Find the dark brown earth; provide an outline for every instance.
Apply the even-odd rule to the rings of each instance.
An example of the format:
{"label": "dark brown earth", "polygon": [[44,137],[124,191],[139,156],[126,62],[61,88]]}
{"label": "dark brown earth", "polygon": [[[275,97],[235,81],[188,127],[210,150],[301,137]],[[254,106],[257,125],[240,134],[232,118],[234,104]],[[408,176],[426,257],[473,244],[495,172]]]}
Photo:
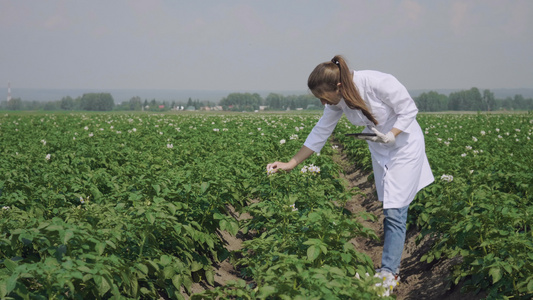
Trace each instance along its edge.
{"label": "dark brown earth", "polygon": [[[393,294],[399,299],[414,299],[475,300],[484,298],[484,294],[461,294],[460,289],[461,285],[452,285],[450,279],[452,266],[460,262],[456,259],[443,259],[429,263],[421,262],[420,258],[430,249],[431,243],[427,239],[417,245],[415,241],[419,233],[416,228],[410,228],[407,233],[400,274],[400,283],[395,289]],[[378,217],[375,221],[366,220],[362,218],[358,219],[363,225],[374,230],[381,240],[370,240],[366,238],[359,238],[352,240],[356,248],[371,258],[376,268],[380,266],[383,241],[383,224],[382,205],[377,199],[374,184],[366,179],[370,173],[362,171],[357,165],[353,165],[342,152],[339,144],[339,152],[334,157],[335,161],[342,166],[343,170],[339,176],[345,181],[347,188],[357,187],[362,194],[354,196],[345,207],[357,216],[361,212],[369,212]],[[240,279],[238,273],[227,259],[215,266],[215,286],[224,285],[227,281]],[[242,235],[233,236],[222,231],[221,235],[229,251],[241,249]],[[211,287],[195,283],[192,288],[194,294],[200,292]],[[239,215],[233,212],[238,219],[250,218],[246,215]],[[187,299],[188,297],[184,292],[183,294]]]}

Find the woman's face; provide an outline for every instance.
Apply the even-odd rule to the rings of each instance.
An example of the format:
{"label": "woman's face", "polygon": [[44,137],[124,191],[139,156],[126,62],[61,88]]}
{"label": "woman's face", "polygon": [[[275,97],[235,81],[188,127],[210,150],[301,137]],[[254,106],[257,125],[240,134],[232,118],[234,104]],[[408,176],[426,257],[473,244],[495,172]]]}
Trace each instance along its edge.
{"label": "woman's face", "polygon": [[320,99],[321,103],[324,105],[328,104],[331,105],[337,105],[340,101],[342,99],[342,95],[339,88],[335,91],[323,93],[322,95],[315,95],[316,97]]}

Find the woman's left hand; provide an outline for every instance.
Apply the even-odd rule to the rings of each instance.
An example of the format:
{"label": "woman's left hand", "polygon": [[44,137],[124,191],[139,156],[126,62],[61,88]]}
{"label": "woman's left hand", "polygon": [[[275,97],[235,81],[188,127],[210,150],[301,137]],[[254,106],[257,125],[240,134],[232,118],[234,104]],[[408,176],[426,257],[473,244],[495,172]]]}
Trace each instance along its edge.
{"label": "woman's left hand", "polygon": [[371,139],[373,140],[371,141],[387,144],[391,144],[395,142],[395,136],[393,132],[391,131],[390,131],[386,134],[384,134],[379,131],[375,128],[372,128],[372,131],[377,135]]}

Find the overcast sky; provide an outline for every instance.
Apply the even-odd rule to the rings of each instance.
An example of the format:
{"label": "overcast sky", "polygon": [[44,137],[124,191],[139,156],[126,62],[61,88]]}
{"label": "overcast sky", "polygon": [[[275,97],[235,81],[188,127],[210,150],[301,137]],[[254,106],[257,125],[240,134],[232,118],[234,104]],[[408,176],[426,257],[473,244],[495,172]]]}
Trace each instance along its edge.
{"label": "overcast sky", "polygon": [[177,89],[244,91],[271,90],[306,90],[307,76],[317,64],[329,60],[336,54],[344,55],[352,69],[372,69],[394,74],[408,89],[483,88],[533,88],[533,0],[426,1],[422,0],[392,1],[317,0],[313,1],[295,0],[234,1],[208,0],[203,1],[119,0],[62,1],[58,0],[0,0],[0,85],[5,88],[9,80],[12,87],[28,88]]}

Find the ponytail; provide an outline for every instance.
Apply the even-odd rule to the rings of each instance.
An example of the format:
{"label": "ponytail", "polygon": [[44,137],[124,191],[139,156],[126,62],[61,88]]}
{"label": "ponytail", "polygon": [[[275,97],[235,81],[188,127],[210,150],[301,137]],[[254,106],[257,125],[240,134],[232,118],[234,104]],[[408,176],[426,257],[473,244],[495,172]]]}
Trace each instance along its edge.
{"label": "ponytail", "polygon": [[377,126],[378,122],[371,113],[356,87],[353,81],[353,77],[343,57],[337,54],[331,61],[320,64],[315,68],[309,77],[308,82],[308,87],[312,90],[315,95],[322,95],[336,90],[339,82],[341,83],[341,93],[348,107],[352,109],[359,109],[364,115]]}

